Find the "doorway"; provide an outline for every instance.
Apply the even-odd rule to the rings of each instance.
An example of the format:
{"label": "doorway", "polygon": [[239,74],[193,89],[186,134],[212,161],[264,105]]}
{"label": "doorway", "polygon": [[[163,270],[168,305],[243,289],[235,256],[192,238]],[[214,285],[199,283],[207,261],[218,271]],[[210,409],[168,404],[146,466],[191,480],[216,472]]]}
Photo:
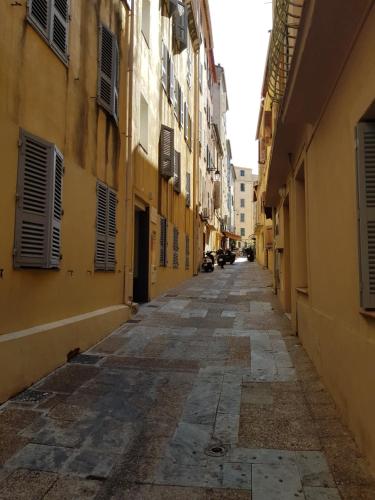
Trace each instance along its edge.
{"label": "doorway", "polygon": [[149,301],[149,208],[142,209],[138,207],[135,207],[134,222],[134,263],[133,286],[133,300],[138,303],[144,303]]}

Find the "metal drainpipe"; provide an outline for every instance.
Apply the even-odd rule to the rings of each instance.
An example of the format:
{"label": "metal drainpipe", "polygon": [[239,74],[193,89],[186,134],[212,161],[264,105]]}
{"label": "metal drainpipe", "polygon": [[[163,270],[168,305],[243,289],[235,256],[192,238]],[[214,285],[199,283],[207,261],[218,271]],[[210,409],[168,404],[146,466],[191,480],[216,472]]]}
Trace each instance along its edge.
{"label": "metal drainpipe", "polygon": [[193,213],[193,275],[197,275],[198,271],[199,255],[198,257],[199,244],[198,239],[200,238],[199,231],[199,224],[197,212],[197,195],[199,192],[199,184],[200,180],[199,163],[198,155],[199,147],[198,143],[199,139],[199,64],[199,57],[196,55],[200,53],[198,48],[198,52],[194,52],[194,115],[195,119],[194,128],[194,146],[193,169],[193,180],[192,184],[193,192],[193,204],[192,202]]}
{"label": "metal drainpipe", "polygon": [[132,148],[133,128],[132,124],[133,116],[133,79],[134,57],[134,38],[135,16],[134,12],[135,4],[135,0],[132,0],[129,14],[130,18],[130,40],[128,70],[129,79],[128,96],[128,108],[127,141],[127,153],[125,183],[125,223],[124,232],[125,236],[124,255],[124,268],[123,291],[123,303],[131,306],[133,302],[129,298],[130,285],[128,281],[130,263],[128,264],[127,259],[132,260],[133,256],[132,245],[133,238],[126,238],[126,230],[133,227],[132,219],[133,217],[133,153]]}

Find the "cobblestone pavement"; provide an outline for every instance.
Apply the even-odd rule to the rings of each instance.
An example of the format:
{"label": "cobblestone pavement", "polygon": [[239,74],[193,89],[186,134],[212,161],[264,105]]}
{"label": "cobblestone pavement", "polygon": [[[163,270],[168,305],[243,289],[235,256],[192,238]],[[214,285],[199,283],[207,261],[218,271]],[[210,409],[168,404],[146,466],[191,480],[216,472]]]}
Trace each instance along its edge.
{"label": "cobblestone pavement", "polygon": [[0,499],[37,499],[212,500],[296,500],[375,500],[375,482],[304,350],[291,332],[289,321],[280,311],[270,285],[270,275],[256,264],[242,261],[210,274],[200,275],[141,308],[134,318],[86,353],[82,354],[0,408]]}

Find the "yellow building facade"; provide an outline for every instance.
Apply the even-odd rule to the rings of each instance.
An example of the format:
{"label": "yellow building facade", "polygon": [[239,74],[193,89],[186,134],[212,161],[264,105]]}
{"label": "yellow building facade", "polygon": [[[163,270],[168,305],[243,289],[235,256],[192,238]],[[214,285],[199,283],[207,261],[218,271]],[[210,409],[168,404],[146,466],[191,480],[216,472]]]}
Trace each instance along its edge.
{"label": "yellow building facade", "polygon": [[[375,10],[371,1],[340,1],[306,3],[297,13],[299,27],[295,42],[288,43],[293,57],[288,64],[280,57],[276,69],[268,58],[267,77],[267,91],[278,112],[272,128],[272,143],[265,190],[265,205],[274,208],[273,224],[275,256],[275,287],[285,310],[291,313],[292,327],[297,332],[360,447],[375,468],[375,403],[373,385],[375,378],[375,327],[373,273],[373,178],[375,133],[374,124],[374,107],[375,67],[372,63],[375,46]],[[274,78],[287,65],[287,79]]]}

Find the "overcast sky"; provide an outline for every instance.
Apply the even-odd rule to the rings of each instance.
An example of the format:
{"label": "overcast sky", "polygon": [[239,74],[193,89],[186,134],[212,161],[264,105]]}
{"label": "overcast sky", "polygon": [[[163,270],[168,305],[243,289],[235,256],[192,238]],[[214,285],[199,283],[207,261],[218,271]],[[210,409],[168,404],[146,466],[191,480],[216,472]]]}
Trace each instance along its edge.
{"label": "overcast sky", "polygon": [[258,148],[255,139],[260,101],[260,96],[269,37],[268,31],[272,24],[272,3],[268,0],[230,0],[230,7],[227,0],[209,0],[211,13],[214,44],[215,62],[224,66],[228,90],[229,112],[227,117],[228,133],[232,148],[233,160],[234,165],[250,167],[257,173]]}

